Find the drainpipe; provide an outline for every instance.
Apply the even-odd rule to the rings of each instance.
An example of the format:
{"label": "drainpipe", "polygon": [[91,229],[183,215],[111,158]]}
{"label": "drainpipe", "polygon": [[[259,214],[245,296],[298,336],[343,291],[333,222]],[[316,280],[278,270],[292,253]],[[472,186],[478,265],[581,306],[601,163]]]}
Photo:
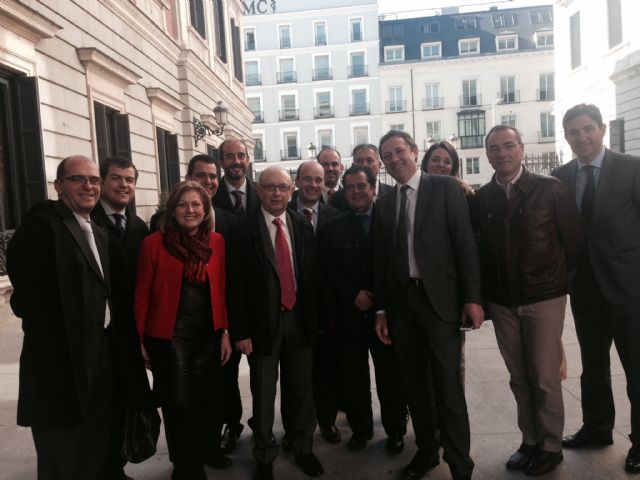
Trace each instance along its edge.
{"label": "drainpipe", "polygon": [[415,125],[415,116],[414,95],[413,70],[413,68],[410,69],[411,92],[411,102],[412,124],[412,136],[415,140],[416,138]]}

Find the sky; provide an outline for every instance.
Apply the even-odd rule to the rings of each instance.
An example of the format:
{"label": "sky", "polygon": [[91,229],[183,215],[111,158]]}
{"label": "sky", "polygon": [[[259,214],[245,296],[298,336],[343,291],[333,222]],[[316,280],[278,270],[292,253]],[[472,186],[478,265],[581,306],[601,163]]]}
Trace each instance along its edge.
{"label": "sky", "polygon": [[554,0],[497,0],[493,1],[483,0],[460,0],[456,1],[446,0],[378,0],[379,9],[380,13],[399,13],[401,18],[416,17],[432,14],[434,14],[428,10],[432,8],[438,9],[444,7],[459,5],[461,12],[477,11],[488,10],[490,6],[494,5],[500,8],[513,8],[537,5],[552,5]]}

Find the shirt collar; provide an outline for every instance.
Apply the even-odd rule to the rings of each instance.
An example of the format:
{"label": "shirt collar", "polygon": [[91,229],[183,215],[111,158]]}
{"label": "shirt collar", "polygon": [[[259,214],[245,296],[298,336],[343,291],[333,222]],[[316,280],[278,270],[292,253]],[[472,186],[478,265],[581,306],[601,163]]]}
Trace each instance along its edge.
{"label": "shirt collar", "polygon": [[[418,168],[411,178],[407,181],[406,185],[417,191],[419,186],[422,172],[421,169]],[[398,184],[401,185],[403,184]]]}
{"label": "shirt collar", "polygon": [[104,201],[105,200],[100,199],[100,202],[107,216],[111,216],[115,213],[116,214],[121,214],[126,220],[126,207],[119,211],[118,211],[114,209]]}
{"label": "shirt collar", "polygon": [[262,212],[265,219],[268,228],[272,224],[274,219],[276,218],[280,218],[284,226],[286,227],[287,223],[286,215],[286,211],[281,214],[280,216],[276,217],[271,214],[264,209],[264,207],[261,207]]}
{"label": "shirt collar", "polygon": [[[604,146],[602,149],[590,164],[589,164],[598,169],[601,169],[606,150],[605,150]],[[578,169],[580,170],[588,163],[583,162],[579,159],[577,159]]]}
{"label": "shirt collar", "polygon": [[230,193],[235,190],[237,190],[243,193],[244,194],[246,194],[247,185],[246,176],[245,178],[242,185],[238,188],[235,187],[226,180],[226,177],[224,180],[226,184],[228,192]]}
{"label": "shirt collar", "polygon": [[508,186],[512,186],[515,185],[522,175],[524,170],[522,163],[518,172],[516,176],[511,179],[510,181],[505,184],[501,183],[497,175],[495,177],[496,182],[500,187],[507,188]]}
{"label": "shirt collar", "polygon": [[319,207],[319,201],[314,204],[315,205],[309,206],[305,205],[298,197],[297,206],[297,211],[299,212],[303,212],[308,209],[311,209],[314,213],[318,213]]}

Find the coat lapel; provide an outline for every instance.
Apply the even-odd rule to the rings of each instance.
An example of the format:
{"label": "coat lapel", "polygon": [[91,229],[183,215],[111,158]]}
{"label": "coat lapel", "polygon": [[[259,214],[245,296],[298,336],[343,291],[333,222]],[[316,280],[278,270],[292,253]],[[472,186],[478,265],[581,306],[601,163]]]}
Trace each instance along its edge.
{"label": "coat lapel", "polygon": [[616,192],[615,179],[615,175],[613,171],[615,168],[615,161],[612,157],[611,152],[607,149],[604,157],[596,188],[594,209],[593,216],[593,223],[592,228],[601,222],[601,213],[603,210],[603,203],[607,198],[602,196],[608,192]]}
{"label": "coat lapel", "polygon": [[428,195],[429,195],[430,187],[429,177],[424,173],[422,172],[419,186],[415,212],[414,225],[414,239],[418,239],[418,232],[420,231],[422,220],[424,217],[424,212],[426,212],[426,207]]}
{"label": "coat lapel", "polygon": [[[78,223],[78,222],[73,214],[68,216],[64,216],[63,221],[64,225],[67,227],[89,265],[92,270],[100,279],[105,280],[102,274],[86,238]],[[99,250],[100,256],[104,255]],[[105,256],[109,254],[106,252]],[[95,237],[95,230],[94,235]]]}

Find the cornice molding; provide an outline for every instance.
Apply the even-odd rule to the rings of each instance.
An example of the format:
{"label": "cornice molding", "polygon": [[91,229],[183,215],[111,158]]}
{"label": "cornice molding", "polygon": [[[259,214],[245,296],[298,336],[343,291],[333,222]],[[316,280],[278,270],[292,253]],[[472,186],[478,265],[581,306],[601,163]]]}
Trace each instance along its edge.
{"label": "cornice molding", "polygon": [[10,30],[34,43],[34,44],[45,38],[50,38],[55,36],[56,32],[63,27],[53,22],[35,10],[15,0],[0,0],[0,25]]}
{"label": "cornice molding", "polygon": [[185,105],[177,99],[165,91],[160,88],[146,88],[147,97],[148,97],[151,104],[169,112],[173,115],[179,111],[184,110]]}
{"label": "cornice molding", "polygon": [[110,80],[123,89],[130,85],[136,84],[141,77],[136,73],[94,47],[76,48],[77,55],[87,71],[92,71],[101,76],[107,75]]}

